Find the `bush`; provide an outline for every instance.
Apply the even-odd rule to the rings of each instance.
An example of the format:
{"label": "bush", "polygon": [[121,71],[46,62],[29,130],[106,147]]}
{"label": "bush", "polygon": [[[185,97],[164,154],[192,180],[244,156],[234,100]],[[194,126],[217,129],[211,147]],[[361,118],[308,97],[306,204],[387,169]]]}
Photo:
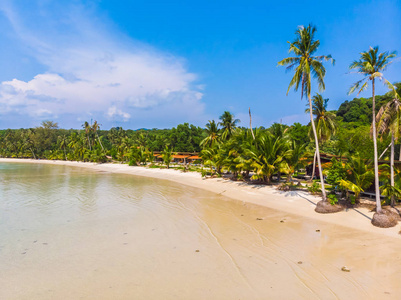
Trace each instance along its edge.
{"label": "bush", "polygon": [[317,182],[313,182],[313,184],[312,185],[307,187],[308,191],[312,194],[319,194],[321,193],[320,184]]}
{"label": "bush", "polygon": [[338,187],[339,183],[340,180],[345,179],[346,179],[346,171],[341,162],[334,158],[331,161],[331,165],[327,172],[327,176],[326,181],[328,183],[334,187]]}
{"label": "bush", "polygon": [[201,170],[201,175],[202,177],[206,177],[207,176],[209,172],[208,172],[204,169]]}
{"label": "bush", "polygon": [[329,194],[327,197],[328,200],[331,205],[334,205],[338,203],[338,199],[336,195],[334,194]]}
{"label": "bush", "polygon": [[352,205],[354,205],[356,201],[356,197],[353,195],[349,195],[349,200]]}

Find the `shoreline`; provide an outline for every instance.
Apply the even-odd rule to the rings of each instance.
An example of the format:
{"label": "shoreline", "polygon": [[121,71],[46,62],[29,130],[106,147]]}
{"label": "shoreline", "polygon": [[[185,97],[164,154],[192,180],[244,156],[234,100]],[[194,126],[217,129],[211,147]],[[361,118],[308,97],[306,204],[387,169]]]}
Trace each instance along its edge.
{"label": "shoreline", "polygon": [[188,172],[184,173],[180,171],[171,169],[150,169],[145,167],[135,166],[129,166],[126,164],[107,163],[101,164],[86,162],[51,160],[19,159],[17,158],[0,158],[0,162],[9,163],[30,163],[68,166],[85,168],[96,171],[122,174],[146,177],[165,180],[209,191],[241,202],[245,205],[248,203],[255,204],[286,213],[300,216],[304,218],[316,220],[331,224],[395,238],[399,238],[399,225],[391,228],[380,228],[373,226],[370,222],[374,213],[368,209],[363,207],[354,209],[348,209],[338,213],[330,214],[319,214],[314,211],[316,203],[321,199],[306,192],[298,191],[282,192],[271,186],[254,185],[250,185],[243,182],[237,182],[220,178],[202,178],[200,174],[196,172]]}

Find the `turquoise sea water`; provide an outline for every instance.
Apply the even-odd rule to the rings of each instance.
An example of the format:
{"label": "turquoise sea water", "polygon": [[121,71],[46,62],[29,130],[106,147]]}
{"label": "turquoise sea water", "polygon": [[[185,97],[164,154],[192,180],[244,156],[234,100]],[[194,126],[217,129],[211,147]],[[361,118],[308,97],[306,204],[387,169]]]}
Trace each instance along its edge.
{"label": "turquoise sea water", "polygon": [[[238,201],[231,200],[223,196],[162,180],[95,171],[83,168],[55,165],[16,163],[0,163],[0,299],[339,299],[365,299],[382,295],[392,299],[400,290],[392,274],[400,269],[395,268],[400,248],[392,240],[338,227]],[[368,251],[378,244],[382,245],[381,256],[376,256],[376,250]],[[352,268],[351,273],[343,273],[340,268],[345,265]],[[392,257],[391,262],[384,257]]]}

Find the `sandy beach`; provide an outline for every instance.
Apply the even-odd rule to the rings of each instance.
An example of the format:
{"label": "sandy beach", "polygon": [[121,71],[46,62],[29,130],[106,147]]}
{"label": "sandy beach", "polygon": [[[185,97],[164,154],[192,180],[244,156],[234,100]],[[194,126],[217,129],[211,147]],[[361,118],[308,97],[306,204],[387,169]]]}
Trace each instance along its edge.
{"label": "sandy beach", "polygon": [[[128,210],[119,220],[105,217],[101,228],[92,224],[58,233],[51,233],[39,238],[49,244],[45,257],[39,252],[21,260],[24,272],[11,268],[11,276],[0,275],[0,281],[14,289],[4,289],[0,294],[9,299],[131,299],[135,298],[148,299],[268,299],[399,299],[401,288],[398,282],[401,271],[401,246],[398,224],[395,228],[383,229],[374,227],[369,223],[373,213],[364,208],[323,215],[315,213],[314,207],[319,198],[303,192],[282,192],[268,186],[254,186],[222,179],[203,179],[199,173],[184,173],[174,170],[133,167],[122,164],[99,164],[63,161],[0,159],[0,162],[28,163],[61,165],[84,168],[106,174],[125,174],[171,181],[189,187],[206,190],[206,195],[222,195],[217,197],[206,196],[208,211],[196,203],[188,202],[182,208],[193,215],[186,220],[177,219],[179,230],[192,230],[194,219],[200,235],[189,235],[190,239],[170,234],[172,228],[162,228],[167,221],[162,214],[153,219],[133,220]],[[158,246],[150,244],[146,251],[137,247],[135,243],[150,243],[149,233],[157,235]],[[171,273],[177,266],[177,261],[182,261],[177,272]],[[14,259],[19,260],[24,256],[17,252]],[[180,244],[183,248],[177,257],[176,251]],[[85,270],[78,276],[74,275],[77,269]],[[74,235],[77,242],[67,243]],[[350,272],[340,270],[346,265]],[[110,246],[115,241],[117,246]]]}

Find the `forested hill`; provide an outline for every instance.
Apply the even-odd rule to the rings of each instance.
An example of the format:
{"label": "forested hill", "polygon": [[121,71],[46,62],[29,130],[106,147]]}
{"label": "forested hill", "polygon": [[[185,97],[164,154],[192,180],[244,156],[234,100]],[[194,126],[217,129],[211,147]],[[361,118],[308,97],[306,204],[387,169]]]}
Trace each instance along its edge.
{"label": "forested hill", "polygon": [[[353,122],[356,127],[360,125],[370,125],[372,118],[372,97],[368,98],[355,98],[352,100],[343,102],[335,113],[337,117],[340,117],[340,120],[347,123]],[[384,95],[376,95],[376,114],[381,107],[393,98],[394,93],[389,92]],[[401,91],[401,82],[394,84],[396,87],[399,94]]]}

